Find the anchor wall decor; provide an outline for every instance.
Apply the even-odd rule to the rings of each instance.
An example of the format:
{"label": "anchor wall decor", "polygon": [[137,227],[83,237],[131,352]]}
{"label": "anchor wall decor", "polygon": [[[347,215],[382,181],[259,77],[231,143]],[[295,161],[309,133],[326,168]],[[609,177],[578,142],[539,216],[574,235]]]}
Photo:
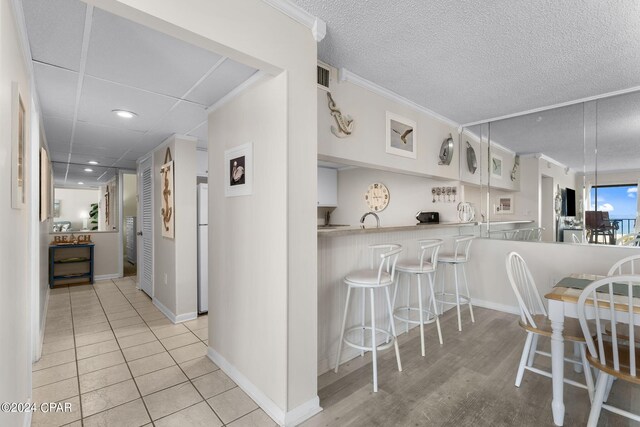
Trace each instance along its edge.
{"label": "anchor wall decor", "polygon": [[351,135],[353,131],[354,127],[354,120],[348,115],[343,116],[339,108],[337,108],[335,101],[334,101],[330,92],[327,92],[328,104],[330,111],[331,116],[333,116],[338,126],[338,128],[331,126],[331,131],[336,137],[341,138],[345,138]]}
{"label": "anchor wall decor", "polygon": [[172,159],[170,150],[168,147],[165,154],[164,163],[160,169],[160,171],[162,178],[162,206],[161,210],[162,224],[162,236],[168,238],[174,239],[174,177],[174,163]]}

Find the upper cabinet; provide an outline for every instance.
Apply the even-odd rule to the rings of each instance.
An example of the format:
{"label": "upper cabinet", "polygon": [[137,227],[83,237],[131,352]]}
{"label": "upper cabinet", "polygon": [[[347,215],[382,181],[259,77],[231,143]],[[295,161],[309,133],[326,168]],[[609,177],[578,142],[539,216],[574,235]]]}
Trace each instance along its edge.
{"label": "upper cabinet", "polygon": [[205,150],[197,149],[196,154],[196,175],[202,177],[208,177],[208,152]]}
{"label": "upper cabinet", "polygon": [[318,207],[336,207],[338,200],[337,177],[337,170],[323,167],[318,167]]}

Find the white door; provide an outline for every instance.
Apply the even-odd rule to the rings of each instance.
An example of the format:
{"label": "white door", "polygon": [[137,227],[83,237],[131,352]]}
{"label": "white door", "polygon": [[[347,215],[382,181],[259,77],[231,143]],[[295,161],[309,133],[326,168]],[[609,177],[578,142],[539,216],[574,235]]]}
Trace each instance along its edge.
{"label": "white door", "polygon": [[152,161],[150,157],[139,165],[139,193],[140,197],[139,204],[138,245],[140,249],[138,257],[138,270],[140,289],[153,298],[153,225],[152,220],[153,212],[153,190]]}

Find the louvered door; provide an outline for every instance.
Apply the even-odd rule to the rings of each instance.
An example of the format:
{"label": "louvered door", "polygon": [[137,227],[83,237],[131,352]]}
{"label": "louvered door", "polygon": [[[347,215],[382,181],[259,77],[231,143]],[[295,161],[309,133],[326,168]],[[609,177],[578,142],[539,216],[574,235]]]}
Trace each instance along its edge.
{"label": "louvered door", "polygon": [[139,259],[139,266],[138,273],[140,276],[140,287],[148,296],[153,297],[153,227],[152,218],[153,214],[152,209],[153,196],[152,171],[152,163],[151,159],[146,159],[140,166],[140,193],[140,223],[138,227],[141,232],[139,249],[141,248]]}

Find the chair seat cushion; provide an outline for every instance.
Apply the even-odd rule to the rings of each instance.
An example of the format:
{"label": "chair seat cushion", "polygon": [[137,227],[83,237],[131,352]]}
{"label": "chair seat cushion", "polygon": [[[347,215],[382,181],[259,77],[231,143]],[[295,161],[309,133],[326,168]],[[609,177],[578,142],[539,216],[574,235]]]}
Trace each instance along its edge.
{"label": "chair seat cushion", "polygon": [[[563,335],[565,340],[577,342],[586,342],[580,325],[578,320],[573,318],[565,318],[564,324]],[[528,325],[523,324],[522,320],[519,321],[519,325],[526,330],[541,335],[551,337],[552,333],[551,321],[545,315],[534,315],[533,318],[536,325],[535,329],[532,325]]]}
{"label": "chair seat cushion", "polygon": [[396,265],[396,270],[400,272],[417,273],[424,273],[431,272],[435,270],[433,264],[428,262],[424,262],[421,270],[420,266],[420,262],[416,260],[417,261],[410,261],[398,261]]}
{"label": "chair seat cushion", "polygon": [[463,255],[459,254],[455,257],[453,253],[442,253],[438,255],[438,260],[439,262],[448,263],[457,263],[466,262],[467,260]]}
{"label": "chair seat cushion", "polygon": [[[630,370],[630,350],[628,346],[618,343],[618,351],[620,367],[620,371],[615,371],[613,365],[614,358],[613,353],[613,346],[611,342],[603,340],[603,347],[605,355],[605,360],[606,364],[601,363],[598,359],[594,357],[587,351],[587,359],[593,367],[616,377],[636,384],[640,384],[640,376],[632,376]],[[636,375],[640,375],[638,373],[640,365],[640,350],[636,346],[635,353],[635,362],[637,369]],[[596,341],[596,349],[598,345]]]}
{"label": "chair seat cushion", "polygon": [[[355,285],[378,285],[378,270],[365,269],[351,272],[345,277],[345,281]],[[380,285],[388,285],[392,283],[391,275],[387,272],[383,271],[380,278]]]}

